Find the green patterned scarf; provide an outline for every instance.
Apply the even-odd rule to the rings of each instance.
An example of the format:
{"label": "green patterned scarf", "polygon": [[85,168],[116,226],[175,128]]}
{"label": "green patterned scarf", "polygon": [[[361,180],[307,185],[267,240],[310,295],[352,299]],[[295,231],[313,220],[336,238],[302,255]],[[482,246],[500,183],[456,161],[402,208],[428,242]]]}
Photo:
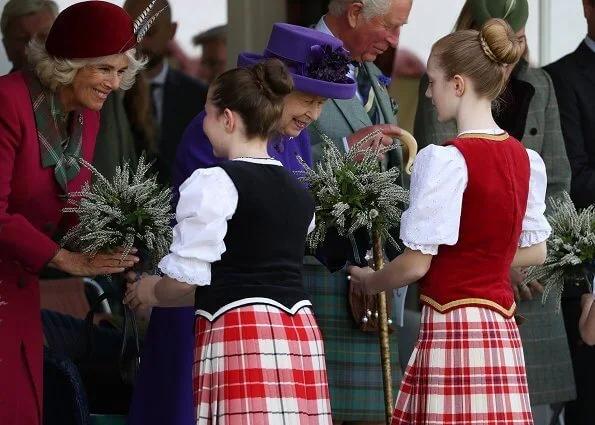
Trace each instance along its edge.
{"label": "green patterned scarf", "polygon": [[74,110],[70,116],[70,123],[68,123],[69,114],[65,113],[57,97],[56,93],[42,86],[38,78],[30,72],[25,72],[25,77],[29,90],[34,111],[41,156],[41,163],[44,168],[53,167],[56,180],[66,195],[67,191],[67,183],[78,175],[80,168],[78,161],[81,155],[82,141],[83,117],[82,110]]}

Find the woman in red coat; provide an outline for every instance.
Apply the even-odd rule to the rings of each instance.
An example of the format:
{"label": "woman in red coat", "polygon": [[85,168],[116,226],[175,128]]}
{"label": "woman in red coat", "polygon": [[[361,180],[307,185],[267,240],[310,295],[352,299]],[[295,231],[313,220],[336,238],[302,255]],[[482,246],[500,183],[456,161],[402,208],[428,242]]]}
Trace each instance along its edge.
{"label": "woman in red coat", "polygon": [[84,254],[71,252],[58,246],[51,238],[56,232],[62,233],[74,224],[72,215],[62,215],[68,193],[80,190],[82,185],[90,179],[90,171],[78,165],[78,157],[92,162],[99,122],[99,112],[110,91],[131,87],[138,69],[144,64],[136,59],[134,47],[147,29],[147,18],[135,23],[119,6],[104,1],[85,1],[67,8],[58,16],[44,45],[34,42],[28,47],[32,71],[13,73],[0,79],[0,425],[37,425],[42,423],[42,338],[38,273],[45,265],[78,276],[118,273],[133,265],[139,259],[130,255],[120,262],[119,254],[99,254],[92,261]]}

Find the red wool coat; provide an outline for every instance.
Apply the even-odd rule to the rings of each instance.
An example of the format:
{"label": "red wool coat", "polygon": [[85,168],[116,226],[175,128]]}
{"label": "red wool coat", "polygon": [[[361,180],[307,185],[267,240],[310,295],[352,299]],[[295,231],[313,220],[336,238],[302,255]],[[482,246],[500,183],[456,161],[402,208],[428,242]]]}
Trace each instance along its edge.
{"label": "red wool coat", "polygon": [[[40,316],[39,272],[57,252],[58,246],[49,238],[57,229],[66,230],[76,222],[73,214],[63,215],[61,210],[67,205],[62,190],[56,181],[53,168],[42,168],[36,125],[30,95],[22,74],[17,72],[0,78],[0,425],[24,425],[41,424],[43,395],[42,386],[42,334]],[[99,113],[85,109],[83,116],[83,132],[82,157],[88,161],[92,160],[99,123]],[[90,171],[82,167],[80,174],[68,183],[68,192],[77,191],[90,177]]]}

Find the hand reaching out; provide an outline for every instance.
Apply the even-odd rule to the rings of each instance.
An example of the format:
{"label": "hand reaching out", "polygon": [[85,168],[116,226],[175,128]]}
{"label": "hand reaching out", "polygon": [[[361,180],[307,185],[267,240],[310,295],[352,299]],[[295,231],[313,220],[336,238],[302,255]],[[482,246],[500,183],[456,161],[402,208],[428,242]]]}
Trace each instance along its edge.
{"label": "hand reaching out", "polygon": [[127,289],[123,301],[123,303],[129,306],[130,308],[135,310],[140,307],[152,307],[158,305],[158,301],[155,295],[155,286],[161,278],[160,276],[155,276],[144,273],[139,281],[136,273],[131,272],[127,274]]}
{"label": "hand reaching out", "polygon": [[375,294],[379,292],[370,286],[370,279],[369,279],[374,272],[373,268],[367,267],[363,268],[355,266],[349,266],[348,269],[348,278],[352,283],[356,292],[359,287],[360,292],[364,294],[369,295]]}
{"label": "hand reaching out", "polygon": [[[398,127],[398,126],[390,124],[380,124],[362,128],[346,138],[349,149],[351,149],[362,139],[372,133],[379,130],[382,132],[368,140],[365,144],[361,146],[361,150],[375,150],[381,147],[387,147],[393,145],[393,137],[397,137],[403,135],[403,130]],[[382,160],[382,155],[380,155],[378,160]]]}
{"label": "hand reaching out", "polygon": [[514,294],[515,301],[519,302],[523,300],[532,300],[534,294],[540,294],[544,292],[544,288],[538,281],[534,280],[525,285],[521,285],[527,274],[527,270],[524,268],[510,268],[510,276],[511,284]]}
{"label": "hand reaching out", "polygon": [[[75,276],[89,276],[104,275],[124,272],[125,270],[134,266],[140,259],[133,255],[129,254],[122,259],[123,248],[111,253],[98,253],[91,259],[88,254],[82,253],[75,253],[62,248],[56,254],[48,265],[55,268],[66,272]],[[130,252],[134,255],[137,251],[134,247]]]}

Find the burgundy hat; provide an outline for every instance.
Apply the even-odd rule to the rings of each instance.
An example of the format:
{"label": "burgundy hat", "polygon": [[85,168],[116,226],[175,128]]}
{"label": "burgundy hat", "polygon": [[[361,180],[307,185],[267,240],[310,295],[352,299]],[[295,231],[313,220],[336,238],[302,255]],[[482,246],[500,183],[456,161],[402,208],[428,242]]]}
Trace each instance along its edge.
{"label": "burgundy hat", "polygon": [[265,59],[277,58],[283,61],[291,72],[296,90],[328,98],[341,99],[351,99],[355,95],[357,84],[351,79],[346,76],[349,70],[350,57],[348,51],[344,49],[342,41],[334,37],[316,30],[284,23],[274,23],[267,47],[263,54],[245,52],[238,55],[237,65],[241,67],[253,65]]}
{"label": "burgundy hat", "polygon": [[124,52],[134,47],[144,36],[157,17],[165,8],[160,10],[152,16],[148,16],[157,0],[152,1],[142,14],[134,22],[123,8],[106,1],[93,0],[77,3],[63,10],[57,17],[50,31],[45,44],[47,52],[52,56],[63,59],[81,59],[108,56]]}

